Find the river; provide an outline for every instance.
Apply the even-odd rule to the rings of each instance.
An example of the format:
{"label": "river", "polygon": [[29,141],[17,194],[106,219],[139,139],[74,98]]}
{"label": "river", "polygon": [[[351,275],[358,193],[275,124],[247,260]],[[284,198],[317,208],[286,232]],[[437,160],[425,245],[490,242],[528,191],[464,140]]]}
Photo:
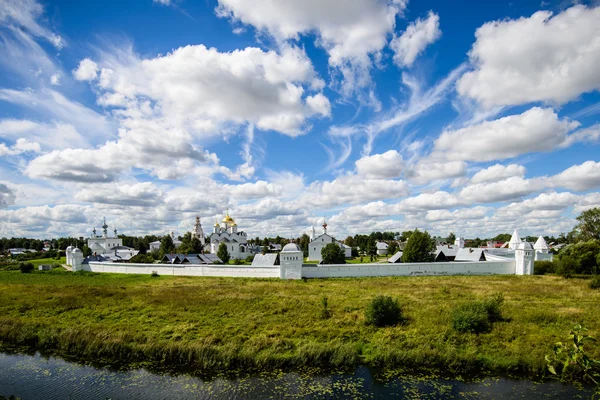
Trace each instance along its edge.
{"label": "river", "polygon": [[541,383],[501,378],[487,378],[480,380],[445,379],[422,376],[393,376],[383,379],[375,379],[367,367],[359,367],[352,373],[338,373],[320,374],[310,370],[299,372],[274,372],[245,377],[217,377],[203,380],[189,375],[156,374],[143,369],[119,371],[76,364],[58,358],[0,353],[0,394],[6,397],[13,395],[23,400],[36,399],[52,400],[77,399],[228,399],[283,399],[294,398],[327,399],[354,398],[365,399],[455,399],[557,399],[590,398],[592,392],[554,381]]}

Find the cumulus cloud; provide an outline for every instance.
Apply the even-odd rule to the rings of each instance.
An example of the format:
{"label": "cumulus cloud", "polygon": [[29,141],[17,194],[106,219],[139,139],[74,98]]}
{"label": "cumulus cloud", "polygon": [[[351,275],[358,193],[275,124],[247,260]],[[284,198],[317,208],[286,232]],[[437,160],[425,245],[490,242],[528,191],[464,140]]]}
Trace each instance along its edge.
{"label": "cumulus cloud", "polygon": [[259,32],[266,32],[278,41],[297,40],[299,36],[313,33],[317,36],[316,43],[327,51],[330,65],[340,71],[344,78],[343,91],[347,94],[351,93],[354,89],[367,86],[371,83],[368,71],[371,65],[371,56],[379,53],[385,47],[388,37],[394,30],[396,17],[406,8],[407,0],[362,0],[350,2],[342,0],[312,1],[297,0],[281,2],[250,2],[242,0],[220,0],[216,12],[218,16],[254,26]]}
{"label": "cumulus cloud", "polygon": [[577,191],[584,191],[600,187],[600,162],[587,161],[582,164],[573,166],[556,175],[551,178],[552,183],[558,186]]}
{"label": "cumulus cloud", "polygon": [[441,31],[439,27],[439,16],[431,11],[430,11],[426,20],[418,19],[410,24],[402,34],[401,36],[395,38],[391,41],[390,46],[394,52],[394,62],[400,66],[410,67],[416,59],[425,49],[428,45],[434,43],[441,35]]}
{"label": "cumulus cloud", "polygon": [[0,183],[0,208],[3,208],[8,206],[14,204],[15,199],[16,197],[14,192],[7,185]]}
{"label": "cumulus cloud", "polygon": [[600,89],[600,77],[595,66],[600,63],[600,7],[589,7],[577,5],[555,15],[548,11],[540,11],[527,18],[489,22],[477,29],[475,42],[469,54],[474,70],[463,74],[457,85],[457,89],[460,94],[474,99],[485,107],[518,105],[539,101],[562,104],[577,98],[580,94]]}
{"label": "cumulus cloud", "polygon": [[429,210],[424,218],[428,221],[460,220],[469,219],[480,219],[486,216],[491,209],[488,207],[479,206],[471,208],[462,208],[454,211],[446,210]]}
{"label": "cumulus cloud", "polygon": [[496,181],[515,176],[523,178],[525,175],[526,170],[524,166],[515,164],[506,165],[496,164],[485,169],[480,170],[469,180],[473,183],[480,183],[491,182]]}
{"label": "cumulus cloud", "polygon": [[431,181],[437,180],[454,178],[466,175],[467,165],[465,162],[461,161],[437,162],[425,159],[419,162],[407,172],[407,178],[419,184],[425,184]]}
{"label": "cumulus cloud", "polygon": [[98,68],[97,64],[89,58],[84,58],[86,59],[81,60],[77,68],[78,69],[73,70],[73,75],[76,80],[83,81],[91,81],[97,78]]}
{"label": "cumulus cloud", "polygon": [[41,148],[39,143],[35,142],[31,142],[23,138],[18,138],[15,144],[9,147],[4,143],[0,143],[0,156],[9,155],[18,155],[29,152],[33,153],[37,153],[41,152]]}
{"label": "cumulus cloud", "polygon": [[450,160],[475,161],[489,161],[514,157],[531,152],[546,152],[557,148],[567,137],[567,133],[578,127],[579,123],[565,119],[560,120],[553,109],[534,107],[521,114],[513,115],[455,130],[445,130],[435,142],[432,157],[444,158]]}
{"label": "cumulus cloud", "polygon": [[[125,54],[106,54],[100,63],[102,67],[98,87],[100,91],[99,102],[105,106],[123,110],[117,114],[129,118],[140,115],[160,119],[162,123],[183,126],[198,135],[215,134],[227,124],[238,124],[251,123],[261,130],[273,130],[292,136],[302,134],[305,121],[312,116],[330,116],[329,100],[319,92],[304,98],[306,90],[318,91],[325,85],[314,70],[311,62],[303,50],[290,46],[284,46],[279,53],[250,47],[225,53],[201,45],[181,47],[166,55],[142,60],[128,50]],[[94,78],[96,69],[92,67],[90,75],[82,74],[87,78]]]}
{"label": "cumulus cloud", "polygon": [[75,194],[75,199],[80,201],[94,203],[139,207],[151,207],[163,203],[164,193],[156,187],[156,185],[150,182],[144,182],[128,183],[124,182],[122,183],[112,184],[108,185],[104,184],[96,184],[88,188],[83,189]]}
{"label": "cumulus cloud", "polygon": [[548,185],[544,179],[526,179],[516,176],[502,180],[493,182],[472,184],[465,187],[459,192],[458,196],[464,201],[470,203],[491,203],[501,201],[506,201],[526,196],[539,191]]}
{"label": "cumulus cloud", "polygon": [[356,161],[356,168],[359,175],[365,176],[371,178],[399,178],[403,170],[404,164],[402,156],[395,150],[389,150],[387,152],[370,156],[366,156]]}
{"label": "cumulus cloud", "polygon": [[51,149],[64,148],[76,146],[83,146],[87,145],[87,141],[82,136],[72,125],[55,122],[51,123],[39,123],[35,121],[27,120],[5,119],[0,121],[0,136],[10,138],[26,137],[28,140],[36,142],[43,146],[45,150]]}

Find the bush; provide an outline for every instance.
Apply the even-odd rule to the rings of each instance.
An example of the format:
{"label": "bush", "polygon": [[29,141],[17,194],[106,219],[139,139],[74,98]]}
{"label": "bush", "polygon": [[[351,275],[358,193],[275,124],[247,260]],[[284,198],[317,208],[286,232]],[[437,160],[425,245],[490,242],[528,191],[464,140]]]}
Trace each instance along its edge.
{"label": "bush", "polygon": [[158,271],[152,271],[151,276],[151,277],[156,278],[154,277],[159,277],[160,275],[156,272]]}
{"label": "bush", "polygon": [[592,289],[600,289],[600,275],[595,275],[591,280],[589,283],[589,288]]}
{"label": "bush", "polygon": [[233,261],[234,265],[243,265],[243,263],[241,259],[235,258]]}
{"label": "bush", "polygon": [[452,325],[454,330],[463,333],[469,332],[470,333],[483,333],[491,331],[491,325],[487,311],[482,302],[471,302],[459,306],[454,309],[452,315]]}
{"label": "bush", "polygon": [[504,301],[503,293],[499,293],[492,296],[492,298],[481,301],[474,301],[460,305],[453,310],[452,319],[453,328],[458,332],[483,333],[491,331],[493,321],[494,322],[502,321],[503,319],[501,307]]}
{"label": "bush", "polygon": [[548,273],[555,273],[556,271],[556,263],[553,261],[535,261],[534,266],[534,274],[537,275],[544,275]]}
{"label": "bush", "polygon": [[253,262],[255,256],[252,254],[247,257],[246,258],[246,262],[251,263]]}
{"label": "bush", "polygon": [[328,306],[328,299],[327,297],[323,297],[321,303],[322,307],[320,313],[320,318],[323,319],[327,319],[331,318],[332,314],[332,313]]}
{"label": "bush", "polygon": [[556,270],[558,274],[566,278],[568,278],[574,274],[579,270],[579,264],[577,260],[571,256],[565,255],[560,258]]}
{"label": "bush", "polygon": [[393,299],[389,296],[380,295],[373,299],[367,308],[365,315],[367,324],[380,327],[394,325],[402,321],[402,311],[397,299]]}
{"label": "bush", "polygon": [[23,273],[30,273],[34,270],[34,266],[33,263],[27,262],[23,262],[19,263],[19,268],[22,274]]}

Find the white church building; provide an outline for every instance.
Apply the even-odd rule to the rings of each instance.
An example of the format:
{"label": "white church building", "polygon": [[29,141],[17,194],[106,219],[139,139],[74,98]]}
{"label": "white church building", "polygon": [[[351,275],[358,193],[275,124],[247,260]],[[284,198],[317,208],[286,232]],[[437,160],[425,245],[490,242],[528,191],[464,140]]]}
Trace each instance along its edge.
{"label": "white church building", "polygon": [[345,255],[345,258],[351,258],[351,247],[347,246],[343,243],[338,241],[333,237],[327,233],[327,224],[324,220],[323,226],[323,232],[320,236],[316,236],[314,226],[312,228],[310,237],[311,241],[309,245],[307,261],[319,261],[322,259],[321,252],[324,247],[328,244],[333,243],[337,243],[343,251]]}
{"label": "white church building", "polygon": [[211,253],[216,254],[221,243],[226,243],[228,253],[232,259],[245,259],[249,254],[247,242],[247,234],[242,231],[238,231],[238,226],[234,219],[230,217],[228,210],[220,225],[218,221],[216,221],[213,227],[213,232],[208,237],[207,246]]}

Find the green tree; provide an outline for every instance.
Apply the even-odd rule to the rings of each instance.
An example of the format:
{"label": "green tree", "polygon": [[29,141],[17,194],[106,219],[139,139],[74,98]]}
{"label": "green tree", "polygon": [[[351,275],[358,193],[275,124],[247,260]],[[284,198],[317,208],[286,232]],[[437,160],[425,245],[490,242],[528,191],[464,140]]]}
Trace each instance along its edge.
{"label": "green tree", "polygon": [[218,246],[217,257],[218,257],[226,264],[228,263],[230,259],[230,255],[228,252],[227,247],[225,243],[220,243],[219,248]]}
{"label": "green tree", "polygon": [[307,257],[308,256],[309,248],[310,238],[307,234],[303,234],[300,239],[299,242],[299,246],[303,253],[303,257]]}
{"label": "green tree", "polygon": [[345,256],[344,252],[337,243],[329,243],[321,250],[322,264],[345,264]]}
{"label": "green tree", "polygon": [[348,246],[352,247],[356,247],[356,242],[355,240],[352,236],[348,236],[344,241],[344,243]]}
{"label": "green tree", "polygon": [[600,208],[597,207],[583,212],[576,218],[579,222],[575,227],[572,233],[573,233],[576,241],[600,240]]}
{"label": "green tree", "polygon": [[388,245],[388,256],[392,256],[397,252],[399,248],[397,242],[395,241],[391,241]]}
{"label": "green tree", "polygon": [[190,252],[196,254],[202,253],[203,249],[202,247],[202,243],[200,241],[197,237],[193,237],[191,240],[190,247]]}
{"label": "green tree", "polygon": [[172,239],[170,235],[165,235],[161,240],[161,245],[160,250],[161,250],[163,254],[168,254],[174,251],[175,247]]}
{"label": "green tree", "polygon": [[406,263],[421,262],[433,262],[435,257],[434,252],[436,248],[435,242],[427,231],[422,232],[415,230],[410,237],[403,252],[402,262]]}
{"label": "green tree", "polygon": [[446,242],[449,244],[454,244],[456,240],[456,235],[452,232],[451,231],[446,240]]}

